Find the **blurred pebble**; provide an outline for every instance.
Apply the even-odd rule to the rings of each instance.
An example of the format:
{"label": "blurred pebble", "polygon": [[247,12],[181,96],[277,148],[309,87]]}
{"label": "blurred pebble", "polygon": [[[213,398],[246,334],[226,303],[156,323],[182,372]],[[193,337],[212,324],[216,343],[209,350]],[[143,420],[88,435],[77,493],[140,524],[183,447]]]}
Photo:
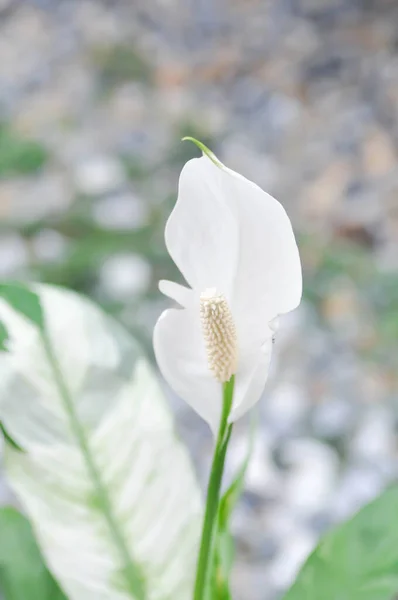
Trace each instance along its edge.
{"label": "blurred pebble", "polygon": [[278,385],[261,405],[262,413],[262,419],[274,436],[279,436],[289,434],[295,430],[303,418],[308,407],[308,402],[302,390],[296,385],[289,383],[283,383]]}
{"label": "blurred pebble", "polygon": [[41,173],[34,176],[6,180],[0,183],[0,211],[4,212],[4,216],[12,223],[23,225],[29,223],[41,220],[62,213],[68,208],[71,203],[72,199],[67,183],[63,175],[57,172],[49,172],[45,170]]}
{"label": "blurred pebble", "polygon": [[93,156],[79,162],[75,167],[73,177],[77,193],[84,195],[93,196],[105,194],[113,192],[122,187],[126,183],[126,178],[124,170],[121,164],[116,160],[109,156]]}
{"label": "blurred pebble", "polygon": [[118,230],[129,229],[137,229],[143,227],[148,221],[148,208],[145,204],[144,200],[130,193],[121,193],[102,198],[97,199],[93,207],[93,217],[95,222],[100,226],[106,229]]}
{"label": "blurred pebble", "polygon": [[274,594],[274,590],[269,580],[267,571],[262,563],[254,563],[251,561],[243,559],[235,565],[231,576],[234,593],[235,600],[270,600],[275,598]]}
{"label": "blurred pebble", "polygon": [[331,514],[335,520],[339,522],[350,517],[365,504],[371,501],[382,491],[386,484],[386,478],[381,474],[370,467],[356,466],[353,465],[347,468],[340,481],[338,482],[337,489],[333,491],[330,502]]}
{"label": "blurred pebble", "polygon": [[230,136],[224,141],[222,147],[223,162],[252,180],[265,189],[271,191],[277,183],[280,177],[280,168],[277,162],[269,155],[257,151],[249,144],[247,140]]}
{"label": "blurred pebble", "polygon": [[5,278],[10,277],[14,278],[21,274],[27,266],[28,262],[28,251],[25,243],[22,237],[16,234],[4,234],[0,239],[0,277]]}
{"label": "blurred pebble", "polygon": [[[272,461],[270,441],[266,436],[264,432],[257,432],[249,464],[246,472],[245,481],[245,490],[257,494],[262,498],[276,496],[279,487],[280,476]],[[227,464],[227,476],[234,477],[246,459],[247,453],[248,440],[243,437],[239,437],[234,439],[229,452]]]}
{"label": "blurred pebble", "polygon": [[383,463],[390,460],[394,460],[397,454],[397,444],[394,423],[391,417],[391,413],[386,406],[373,407],[366,411],[358,424],[357,429],[350,444],[350,450],[355,458],[367,460],[372,463]]}
{"label": "blurred pebble", "polygon": [[385,176],[396,168],[397,160],[397,155],[391,138],[387,131],[383,131],[380,127],[370,132],[369,133],[364,142],[363,149],[363,159],[365,168],[369,175],[376,178]]}
{"label": "blurred pebble", "polygon": [[40,232],[35,235],[32,241],[32,246],[35,257],[35,259],[44,263],[54,263],[63,259],[67,252],[69,244],[65,237],[57,231],[49,229],[41,229]]}
{"label": "blurred pebble", "polygon": [[342,8],[345,0],[298,0],[297,4],[303,12],[306,12],[311,14],[316,13],[321,13],[328,10],[333,9],[337,10]]}
{"label": "blurred pebble", "polygon": [[317,536],[304,528],[297,527],[286,540],[277,557],[269,563],[267,570],[267,579],[271,584],[275,590],[282,591],[288,588],[293,582],[298,571],[316,545],[317,540]]}
{"label": "blurred pebble", "polygon": [[289,538],[296,527],[298,522],[297,515],[293,514],[293,513],[283,500],[265,508],[264,513],[264,522],[265,528],[268,534],[280,542]]}
{"label": "blurred pebble", "polygon": [[338,473],[339,461],[337,454],[330,446],[309,438],[305,439],[292,440],[286,443],[282,451],[282,459],[288,466],[288,471],[284,483],[283,498],[295,513],[302,515],[312,514],[322,510],[327,506],[332,492],[335,487]]}
{"label": "blurred pebble", "polygon": [[274,556],[278,550],[279,539],[273,535],[273,532],[265,528],[265,522],[257,511],[252,509],[246,505],[243,497],[243,501],[238,504],[232,516],[231,530],[239,546],[246,556],[250,556],[253,561],[262,560],[268,560]]}
{"label": "blurred pebble", "polygon": [[314,406],[311,418],[313,428],[316,435],[322,438],[331,438],[338,437],[343,435],[352,428],[355,421],[356,409],[354,405],[348,402],[344,398],[335,397],[322,400],[319,404]]}
{"label": "blurred pebble", "polygon": [[100,270],[99,277],[101,287],[109,298],[116,300],[129,301],[134,296],[146,291],[151,280],[151,268],[148,262],[138,255],[125,253],[127,254],[116,254],[105,260]]}

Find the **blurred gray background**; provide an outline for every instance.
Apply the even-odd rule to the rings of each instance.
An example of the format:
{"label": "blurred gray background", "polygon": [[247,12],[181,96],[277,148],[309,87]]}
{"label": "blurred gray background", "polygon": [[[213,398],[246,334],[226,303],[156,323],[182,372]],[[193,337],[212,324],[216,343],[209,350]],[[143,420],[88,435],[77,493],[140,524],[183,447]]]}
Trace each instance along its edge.
{"label": "blurred gray background", "polygon": [[[244,495],[233,521],[239,551],[233,580],[236,600],[275,600],[288,585],[322,533],[380,492],[397,475],[398,255],[398,2],[385,0],[0,0],[0,279],[35,280],[68,286],[91,296],[130,328],[151,355],[151,330],[166,302],[157,290],[157,280],[177,275],[164,249],[164,223],[175,201],[178,175],[184,162],[199,152],[180,137],[191,134],[209,145],[224,162],[274,194],[286,206],[298,237],[305,277],[305,298],[299,310],[283,319],[281,332],[276,341],[272,373],[260,407],[257,439]],[[179,432],[188,442],[203,485],[206,479],[213,441],[205,425],[187,406],[167,393],[177,416]],[[228,477],[238,467],[245,453],[247,422],[239,422],[228,462]],[[3,484],[0,498],[7,503],[10,494]]]}

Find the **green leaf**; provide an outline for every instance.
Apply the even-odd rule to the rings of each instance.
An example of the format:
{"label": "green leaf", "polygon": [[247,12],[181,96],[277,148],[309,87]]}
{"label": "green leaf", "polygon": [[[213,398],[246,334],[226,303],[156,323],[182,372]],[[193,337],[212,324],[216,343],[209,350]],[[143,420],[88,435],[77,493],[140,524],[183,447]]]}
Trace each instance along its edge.
{"label": "green leaf", "polygon": [[0,508],[0,590],[6,600],[66,600],[65,596],[45,566],[44,562],[32,533],[31,527],[26,518],[12,507]]}
{"label": "green leaf", "polygon": [[227,529],[229,525],[229,521],[233,511],[244,489],[245,478],[252,454],[254,445],[256,425],[256,420],[255,413],[253,410],[252,414],[250,427],[249,440],[246,456],[238,472],[229,487],[224,494],[220,502],[218,524],[219,522],[219,530],[223,531]]}
{"label": "green leaf", "polygon": [[218,532],[216,549],[211,588],[211,600],[231,600],[232,598],[229,586],[229,582],[231,570],[235,554],[235,547],[233,538],[229,531]]}
{"label": "green leaf", "polygon": [[222,497],[220,503],[218,517],[218,526],[216,544],[216,554],[213,577],[213,598],[219,600],[229,600],[231,597],[229,589],[229,581],[235,554],[235,547],[233,537],[230,532],[230,521],[233,511],[237,504],[243,492],[246,473],[250,462],[254,446],[256,417],[254,412],[252,412],[248,449],[244,460],[234,479]]}
{"label": "green leaf", "polygon": [[350,520],[326,535],[304,565],[296,581],[283,600],[357,600],[392,600],[398,592],[398,486],[394,486],[360,511]]}
{"label": "green leaf", "polygon": [[44,320],[43,313],[39,298],[37,294],[24,285],[19,283],[6,283],[4,284],[0,284],[0,296],[17,311],[22,314],[41,329],[44,327]]}
{"label": "green leaf", "polygon": [[0,353],[1,351],[8,352],[7,343],[9,339],[9,335],[7,330],[4,324],[0,321]]}
{"label": "green leaf", "polygon": [[[193,585],[202,511],[201,496],[187,452],[175,436],[172,417],[164,401],[157,379],[139,348],[124,329],[89,301],[71,292],[48,286],[39,286],[38,291],[40,304],[45,308],[46,329],[36,336],[29,336],[29,344],[18,344],[18,351],[0,359],[0,371],[4,376],[0,397],[0,416],[10,434],[24,449],[26,453],[17,452],[9,446],[5,448],[5,468],[11,485],[30,518],[40,546],[54,575],[58,579],[70,600],[125,600],[130,599],[185,600],[190,597]],[[5,304],[0,303],[0,316],[13,335],[25,340],[31,326]]]}

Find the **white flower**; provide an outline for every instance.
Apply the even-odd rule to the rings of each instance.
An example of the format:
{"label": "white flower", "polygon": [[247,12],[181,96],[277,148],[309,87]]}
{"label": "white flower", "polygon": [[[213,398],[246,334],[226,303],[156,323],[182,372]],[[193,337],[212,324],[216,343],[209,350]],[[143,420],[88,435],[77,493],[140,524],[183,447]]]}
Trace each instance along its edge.
{"label": "white flower", "polygon": [[302,278],[299,254],[289,219],[282,205],[252,182],[205,155],[201,158],[190,160],[184,167],[180,176],[178,200],[167,222],[165,236],[168,251],[190,287],[186,287],[169,281],[161,281],[159,285],[161,291],[183,307],[166,310],[156,324],[154,334],[154,349],[161,372],[174,391],[191,405],[209,424],[213,431],[217,430],[222,407],[223,389],[222,383],[235,374],[234,400],[229,421],[233,422],[254,405],[262,393],[268,374],[276,317],[299,306],[302,290]]}

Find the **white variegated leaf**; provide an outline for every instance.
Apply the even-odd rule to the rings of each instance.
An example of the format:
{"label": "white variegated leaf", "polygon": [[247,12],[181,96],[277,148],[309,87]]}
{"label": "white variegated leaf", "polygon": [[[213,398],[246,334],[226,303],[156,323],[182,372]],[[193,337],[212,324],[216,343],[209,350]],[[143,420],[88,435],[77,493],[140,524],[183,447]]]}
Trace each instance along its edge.
{"label": "white variegated leaf", "polygon": [[71,600],[189,600],[192,592],[196,555],[200,529],[201,503],[199,490],[185,449],[175,437],[172,420],[154,375],[134,342],[122,328],[87,300],[71,292],[48,286],[35,287],[43,309],[46,326],[44,332],[4,300],[0,299],[0,319],[8,330],[10,351],[0,355],[0,417],[9,435],[26,452],[19,452],[8,445],[5,458],[6,471],[11,484],[31,520],[43,553],[50,568]]}

